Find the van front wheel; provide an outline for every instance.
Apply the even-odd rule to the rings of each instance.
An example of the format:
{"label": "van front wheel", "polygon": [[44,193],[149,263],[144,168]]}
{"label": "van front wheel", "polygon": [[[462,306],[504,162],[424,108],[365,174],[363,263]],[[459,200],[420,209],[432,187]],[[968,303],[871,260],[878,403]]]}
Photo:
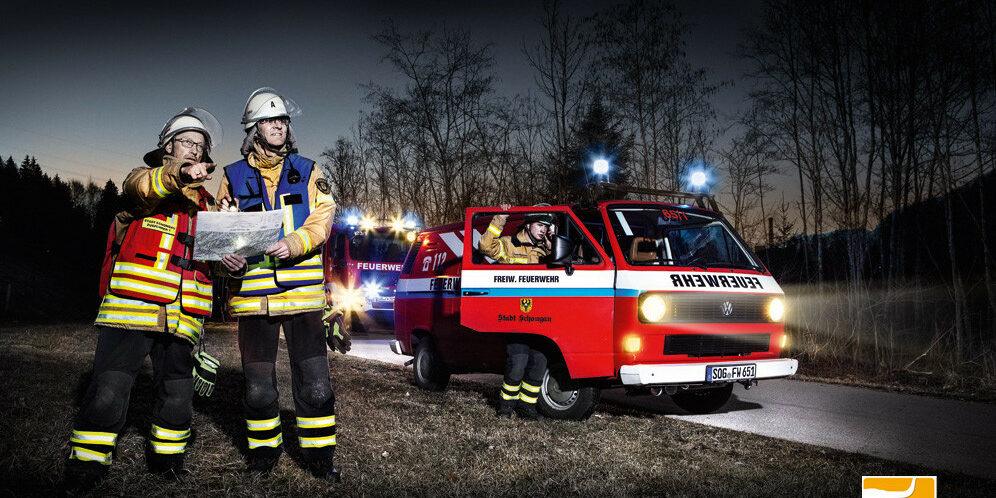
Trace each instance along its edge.
{"label": "van front wheel", "polygon": [[438,355],[435,351],[430,340],[427,338],[419,342],[415,349],[414,362],[413,367],[415,384],[422,389],[432,391],[442,391],[447,387],[450,376],[449,370],[446,367],[439,359]]}
{"label": "van front wheel", "polygon": [[548,369],[544,374],[538,399],[538,410],[545,416],[557,419],[583,420],[589,417],[600,399],[600,389],[596,387],[583,387],[574,382],[570,381],[566,373],[566,369],[561,366],[552,370]]}

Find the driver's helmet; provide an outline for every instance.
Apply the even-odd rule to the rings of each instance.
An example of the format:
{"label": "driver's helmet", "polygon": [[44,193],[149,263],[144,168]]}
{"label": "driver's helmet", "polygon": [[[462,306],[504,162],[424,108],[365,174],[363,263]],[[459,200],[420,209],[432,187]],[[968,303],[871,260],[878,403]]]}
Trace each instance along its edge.
{"label": "driver's helmet", "polygon": [[537,222],[541,223],[547,226],[551,226],[554,219],[552,213],[531,213],[526,215],[525,220],[526,224]]}

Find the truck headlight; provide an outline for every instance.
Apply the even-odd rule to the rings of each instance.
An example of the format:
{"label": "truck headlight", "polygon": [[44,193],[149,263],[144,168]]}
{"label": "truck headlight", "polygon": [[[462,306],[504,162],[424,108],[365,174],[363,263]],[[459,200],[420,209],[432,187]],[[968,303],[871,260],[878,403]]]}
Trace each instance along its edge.
{"label": "truck headlight", "polygon": [[785,312],[783,300],[777,297],[772,299],[769,303],[767,311],[769,317],[771,321],[781,321],[784,317],[784,312]]}
{"label": "truck headlight", "polygon": [[336,296],[336,303],[346,311],[361,310],[365,304],[365,300],[363,292],[359,289],[355,288],[345,288],[341,293]]}
{"label": "truck headlight", "polygon": [[378,283],[373,282],[369,282],[362,287],[363,293],[367,299],[373,300],[380,296],[381,289]]}
{"label": "truck headlight", "polygon": [[659,322],[663,320],[667,313],[667,305],[665,300],[662,296],[655,294],[646,294],[642,300],[639,307],[640,313],[644,322]]}

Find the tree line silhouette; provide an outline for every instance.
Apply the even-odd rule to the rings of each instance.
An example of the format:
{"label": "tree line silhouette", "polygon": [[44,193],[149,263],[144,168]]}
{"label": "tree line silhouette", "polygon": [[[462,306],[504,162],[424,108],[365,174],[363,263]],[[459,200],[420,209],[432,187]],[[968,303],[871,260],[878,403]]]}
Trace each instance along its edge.
{"label": "tree line silhouette", "polygon": [[25,156],[19,164],[10,156],[0,162],[0,233],[4,234],[5,243],[0,251],[3,261],[0,272],[0,294],[4,299],[2,311],[5,318],[82,318],[93,314],[97,301],[97,285],[108,229],[115,213],[120,210],[120,193],[115,181],[109,180],[101,187],[91,181],[85,184],[77,180],[65,181],[58,176],[48,176],[33,156]]}

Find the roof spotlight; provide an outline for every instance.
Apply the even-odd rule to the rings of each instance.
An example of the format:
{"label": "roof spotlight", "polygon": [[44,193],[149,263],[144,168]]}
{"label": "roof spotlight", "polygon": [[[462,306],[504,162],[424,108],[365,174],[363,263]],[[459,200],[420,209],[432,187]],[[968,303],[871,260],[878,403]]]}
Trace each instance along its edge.
{"label": "roof spotlight", "polygon": [[691,174],[690,178],[690,182],[693,187],[698,188],[705,186],[707,179],[705,172],[701,171],[696,171]]}
{"label": "roof spotlight", "polygon": [[593,172],[598,175],[604,176],[608,174],[609,170],[609,163],[607,159],[603,158],[599,158],[594,161],[592,165]]}
{"label": "roof spotlight", "polygon": [[348,225],[357,225],[359,222],[359,218],[355,215],[351,215],[347,217],[346,221]]}

